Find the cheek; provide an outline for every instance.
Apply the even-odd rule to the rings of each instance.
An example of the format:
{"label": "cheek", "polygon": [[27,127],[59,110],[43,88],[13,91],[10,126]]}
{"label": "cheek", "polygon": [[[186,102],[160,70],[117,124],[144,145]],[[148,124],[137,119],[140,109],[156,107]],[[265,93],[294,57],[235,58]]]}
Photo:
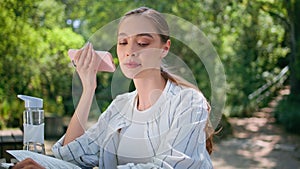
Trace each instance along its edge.
{"label": "cheek", "polygon": [[117,46],[117,50],[116,53],[117,51],[117,56],[119,60],[123,60],[122,59],[123,54],[121,49],[119,49],[121,48]]}
{"label": "cheek", "polygon": [[141,58],[143,59],[145,63],[152,64],[159,64],[161,62],[162,56],[161,50],[157,49],[152,49],[144,53],[144,56]]}

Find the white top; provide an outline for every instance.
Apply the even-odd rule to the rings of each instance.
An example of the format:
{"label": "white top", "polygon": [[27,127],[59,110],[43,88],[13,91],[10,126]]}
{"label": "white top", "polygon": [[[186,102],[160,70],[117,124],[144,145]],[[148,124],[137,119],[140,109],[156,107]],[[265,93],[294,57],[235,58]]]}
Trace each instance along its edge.
{"label": "white top", "polygon": [[52,149],[55,156],[64,160],[72,162],[83,167],[88,167],[99,166],[100,169],[112,169],[116,168],[123,169],[153,168],[151,167],[170,169],[201,169],[199,168],[208,169],[213,168],[211,162],[210,156],[206,150],[206,136],[204,130],[208,116],[206,100],[202,94],[194,89],[182,87],[168,81],[162,94],[155,104],[150,108],[145,111],[138,111],[134,101],[137,95],[136,91],[120,95],[115,99],[103,114],[99,117],[98,122],[89,129],[79,138],[65,146],[62,146],[64,136],[54,145]]}
{"label": "white top", "polygon": [[165,100],[165,92],[150,108],[143,111],[137,110],[137,97],[134,98],[132,105],[134,105],[132,112],[132,116],[131,123],[125,130],[121,130],[120,136],[120,140],[117,152],[119,165],[123,164],[132,163],[145,163],[149,162],[154,155],[152,149],[151,142],[148,141],[147,136],[147,122],[151,122],[155,120],[155,116],[153,116],[153,112],[154,112],[156,108],[161,106]]}

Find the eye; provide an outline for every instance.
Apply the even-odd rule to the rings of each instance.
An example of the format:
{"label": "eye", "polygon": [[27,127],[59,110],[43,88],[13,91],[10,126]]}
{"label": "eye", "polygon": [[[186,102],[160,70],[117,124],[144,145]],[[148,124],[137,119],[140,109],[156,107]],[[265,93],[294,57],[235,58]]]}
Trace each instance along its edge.
{"label": "eye", "polygon": [[143,42],[138,42],[138,45],[142,47],[145,47],[149,45],[149,43]]}
{"label": "eye", "polygon": [[128,43],[124,41],[122,41],[117,44],[122,45],[126,45]]}

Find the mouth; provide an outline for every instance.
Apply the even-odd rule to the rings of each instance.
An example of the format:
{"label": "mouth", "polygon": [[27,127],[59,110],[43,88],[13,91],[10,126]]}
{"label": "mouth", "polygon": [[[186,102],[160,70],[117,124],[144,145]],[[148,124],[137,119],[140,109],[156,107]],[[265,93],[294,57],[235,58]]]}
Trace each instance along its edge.
{"label": "mouth", "polygon": [[142,65],[136,62],[130,61],[131,62],[127,62],[124,64],[126,67],[131,69],[136,68]]}

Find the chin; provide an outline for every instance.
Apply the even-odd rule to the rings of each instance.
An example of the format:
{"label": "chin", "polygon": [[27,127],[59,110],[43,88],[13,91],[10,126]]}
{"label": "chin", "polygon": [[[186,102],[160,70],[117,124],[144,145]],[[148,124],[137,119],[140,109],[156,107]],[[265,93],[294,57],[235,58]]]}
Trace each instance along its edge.
{"label": "chin", "polygon": [[132,71],[130,71],[121,67],[122,72],[125,77],[129,79],[134,79],[135,75],[136,77],[136,72]]}
{"label": "chin", "polygon": [[141,75],[141,69],[138,68],[134,69],[129,69],[125,67],[122,67],[121,65],[121,69],[124,76],[129,79],[134,79],[138,77],[139,75],[140,73]]}
{"label": "chin", "polygon": [[125,74],[123,73],[124,74],[126,78],[130,79],[134,79],[134,75]]}

